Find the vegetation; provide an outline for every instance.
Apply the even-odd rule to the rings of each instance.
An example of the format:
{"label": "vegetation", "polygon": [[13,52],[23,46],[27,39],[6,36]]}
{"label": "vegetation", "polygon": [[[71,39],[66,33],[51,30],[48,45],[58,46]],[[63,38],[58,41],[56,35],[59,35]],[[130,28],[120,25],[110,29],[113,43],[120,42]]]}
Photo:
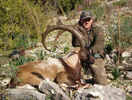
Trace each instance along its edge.
{"label": "vegetation", "polygon": [[14,1],[16,0],[10,0],[6,1],[0,0],[0,35],[0,53],[4,53],[4,55],[7,51],[17,49],[26,49],[29,47],[29,43],[34,39],[40,40],[41,33],[42,33],[46,25],[46,23],[48,15],[47,16],[42,13],[41,10],[42,10],[40,6],[34,5],[30,2],[26,0],[20,0]]}
{"label": "vegetation", "polygon": [[[104,23],[108,26],[105,31],[105,38],[107,39],[105,42],[105,51],[107,54],[111,54],[113,50],[119,47],[125,49],[129,50],[128,49],[132,48],[132,27],[132,16],[121,10],[122,7],[127,6],[127,2],[126,0],[122,0],[114,2],[113,3],[114,9],[108,9],[111,11],[106,11],[106,6],[104,2],[103,3],[103,4],[98,1],[100,0],[94,0],[94,2],[89,3],[85,3],[86,0],[0,0],[0,62],[0,80],[2,80],[3,79],[3,73],[7,73],[4,77],[8,77],[16,79],[16,72],[19,71],[17,66],[21,65],[25,63],[39,59],[40,60],[46,59],[47,55],[48,56],[56,58],[60,58],[61,57],[69,51],[71,46],[71,33],[69,36],[69,33],[63,34],[57,42],[57,44],[64,44],[66,45],[62,45],[58,48],[52,48],[52,53],[46,53],[48,52],[42,50],[36,51],[32,54],[36,56],[29,56],[21,55],[17,58],[13,59],[11,59],[8,57],[11,52],[16,50],[20,52],[28,50],[35,49],[38,43],[41,42],[41,35],[44,31],[47,25],[54,24],[55,24],[53,19],[58,18],[59,14],[61,16],[66,16],[70,19],[73,15],[78,15],[77,10],[79,6],[80,6],[84,7],[81,9],[86,11],[89,10],[93,13],[96,22],[104,21],[105,19],[106,23]],[[116,67],[112,70],[112,74],[114,78],[114,80],[116,80],[120,77],[122,73],[121,72],[118,68],[117,62],[122,60],[121,56],[116,55],[113,57],[113,61]],[[49,46],[50,46],[54,43],[50,37],[54,36],[58,32],[54,32],[48,37],[48,41],[45,43]],[[62,50],[62,52],[56,53],[58,49]],[[46,96],[47,100],[50,99],[50,96]],[[65,40],[69,40],[67,44]],[[73,24],[78,21],[75,21],[71,24]],[[106,0],[109,1],[113,1],[111,0]],[[22,80],[18,80],[18,82],[20,81]],[[1,87],[0,91],[2,91]]]}
{"label": "vegetation", "polygon": [[121,75],[122,74],[120,70],[116,67],[112,70],[112,74],[114,78],[114,80],[118,79]]}

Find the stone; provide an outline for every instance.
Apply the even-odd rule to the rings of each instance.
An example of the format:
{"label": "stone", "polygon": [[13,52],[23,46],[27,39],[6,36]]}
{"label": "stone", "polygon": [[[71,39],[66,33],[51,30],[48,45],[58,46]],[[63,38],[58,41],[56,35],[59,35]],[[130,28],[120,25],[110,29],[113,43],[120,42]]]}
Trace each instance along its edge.
{"label": "stone", "polygon": [[130,57],[131,55],[131,53],[127,51],[126,51],[122,53],[122,57]]}
{"label": "stone", "polygon": [[0,81],[1,86],[3,86],[3,87],[8,85],[10,83],[11,79],[12,78],[6,77],[5,79],[1,80]]}
{"label": "stone", "polygon": [[108,86],[110,85],[105,86],[94,84],[96,85],[92,86],[88,89],[79,88],[75,94],[74,96],[74,100],[126,100],[126,98],[125,91],[122,90],[118,88],[112,87],[114,86]]}
{"label": "stone", "polygon": [[127,72],[126,76],[125,76],[127,80],[132,80],[132,72]]}
{"label": "stone", "polygon": [[111,59],[107,53],[106,55],[106,60],[107,62],[111,62]]}
{"label": "stone", "polygon": [[8,89],[7,92],[8,94],[6,98],[8,98],[8,100],[45,100],[46,99],[46,95],[37,91],[38,90],[35,90],[23,88],[24,89]]}
{"label": "stone", "polygon": [[57,100],[71,100],[62,90],[59,86],[59,85],[53,82],[48,79],[46,79],[40,83],[39,88],[40,91],[47,95],[50,95],[52,99]]}
{"label": "stone", "polygon": [[124,68],[124,66],[118,66],[118,69],[123,70]]}
{"label": "stone", "polygon": [[126,89],[126,92],[130,93],[128,94],[132,96],[132,86],[128,86]]}
{"label": "stone", "polygon": [[123,62],[122,60],[122,64],[125,66],[124,69],[126,71],[132,71],[132,64],[128,63],[127,62],[125,59]]}
{"label": "stone", "polygon": [[113,75],[110,73],[108,73],[107,76],[107,78],[111,80],[114,79]]}

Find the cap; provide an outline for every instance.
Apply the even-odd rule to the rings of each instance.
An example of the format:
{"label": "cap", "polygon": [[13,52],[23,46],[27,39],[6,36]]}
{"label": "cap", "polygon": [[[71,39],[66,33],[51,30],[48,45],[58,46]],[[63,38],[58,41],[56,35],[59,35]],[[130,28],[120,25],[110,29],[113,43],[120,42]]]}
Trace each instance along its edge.
{"label": "cap", "polygon": [[80,16],[80,21],[83,21],[88,18],[92,18],[92,13],[89,11],[83,11]]}

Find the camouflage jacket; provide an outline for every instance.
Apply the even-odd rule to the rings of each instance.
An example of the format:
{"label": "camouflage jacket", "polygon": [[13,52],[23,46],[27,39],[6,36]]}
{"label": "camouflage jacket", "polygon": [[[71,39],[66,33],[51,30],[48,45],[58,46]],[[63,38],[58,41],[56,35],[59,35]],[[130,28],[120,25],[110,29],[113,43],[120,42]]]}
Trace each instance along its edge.
{"label": "camouflage jacket", "polygon": [[[103,56],[104,50],[104,34],[102,28],[98,26],[93,27],[88,31],[83,27],[81,25],[77,24],[73,26],[85,36],[87,40],[86,39],[87,43],[88,44],[89,44],[91,50],[92,48],[93,52],[93,53],[97,53],[101,55],[102,56]],[[73,47],[75,47],[80,46],[80,45],[75,36],[73,34],[72,36],[72,43]]]}

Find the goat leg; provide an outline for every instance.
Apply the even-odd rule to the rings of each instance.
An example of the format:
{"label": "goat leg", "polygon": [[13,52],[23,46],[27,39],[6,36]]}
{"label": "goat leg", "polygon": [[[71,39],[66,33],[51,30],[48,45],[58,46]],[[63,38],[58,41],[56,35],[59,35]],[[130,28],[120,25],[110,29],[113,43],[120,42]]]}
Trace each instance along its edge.
{"label": "goat leg", "polygon": [[80,82],[82,81],[78,80],[76,82],[77,85],[76,90],[80,88],[85,88],[83,89],[89,88],[90,84],[84,84]]}

